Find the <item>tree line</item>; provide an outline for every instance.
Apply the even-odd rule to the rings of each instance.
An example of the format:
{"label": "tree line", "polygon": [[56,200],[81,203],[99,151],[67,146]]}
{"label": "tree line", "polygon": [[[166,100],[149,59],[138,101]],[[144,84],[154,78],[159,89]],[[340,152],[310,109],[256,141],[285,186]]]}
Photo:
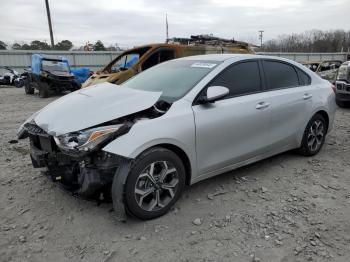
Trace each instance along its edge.
{"label": "tree line", "polygon": [[350,48],[350,31],[340,30],[333,30],[327,31],[317,30],[313,30],[297,34],[283,35],[280,36],[275,39],[269,40],[264,43],[262,47],[262,51],[273,52],[349,52]]}
{"label": "tree line", "polygon": [[[259,50],[270,52],[350,52],[350,30],[347,31],[343,30],[332,30],[328,31],[316,30],[312,30],[296,34],[282,35],[276,38],[265,42]],[[71,41],[67,40],[63,40],[59,42],[53,47],[43,41],[35,40],[28,43],[15,43],[11,46],[0,40],[0,49],[29,50],[74,50],[97,51],[113,51],[120,50],[117,45],[107,47],[99,40],[92,44],[88,43],[84,46],[79,47],[74,49]]]}
{"label": "tree line", "polygon": [[5,50],[9,49],[16,50],[59,50],[63,51],[74,50],[99,51],[114,51],[118,50],[118,46],[113,46],[105,47],[105,45],[99,40],[97,41],[93,44],[87,44],[84,46],[79,47],[75,49],[73,47],[73,43],[69,40],[63,40],[57,43],[53,47],[44,41],[35,40],[28,43],[15,43],[11,45],[6,44],[4,41],[0,41],[0,50]]}

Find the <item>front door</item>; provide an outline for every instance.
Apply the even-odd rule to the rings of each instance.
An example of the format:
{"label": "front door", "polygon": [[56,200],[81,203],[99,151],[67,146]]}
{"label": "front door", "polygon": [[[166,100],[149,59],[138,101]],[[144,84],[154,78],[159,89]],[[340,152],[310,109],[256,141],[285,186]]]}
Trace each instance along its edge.
{"label": "front door", "polygon": [[260,72],[258,62],[249,60],[231,66],[224,71],[207,86],[224,86],[229,88],[230,92],[229,96],[214,103],[209,103],[202,105],[194,105],[193,108],[195,118],[196,134],[197,165],[200,174],[208,173],[254,157],[265,152],[268,145],[268,135],[270,124],[271,111],[269,106],[271,102],[269,97],[266,93],[262,92]]}

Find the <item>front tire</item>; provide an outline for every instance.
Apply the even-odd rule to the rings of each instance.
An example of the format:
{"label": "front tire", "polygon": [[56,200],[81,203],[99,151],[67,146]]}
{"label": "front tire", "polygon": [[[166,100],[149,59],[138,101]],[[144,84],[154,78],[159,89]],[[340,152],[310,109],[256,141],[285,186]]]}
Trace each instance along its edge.
{"label": "front tire", "polygon": [[31,95],[34,94],[34,90],[35,92],[34,88],[33,88],[31,83],[25,83],[24,87],[25,91],[25,92],[27,95]]}
{"label": "front tire", "polygon": [[128,175],[125,187],[125,200],[127,212],[143,220],[152,219],[163,215],[168,212],[178,199],[183,191],[185,184],[185,168],[180,158],[173,152],[163,148],[157,147],[149,150],[143,153],[137,158],[131,167]]}
{"label": "front tire", "polygon": [[45,83],[40,83],[39,86],[39,97],[42,98],[47,98],[49,95],[49,84]]}
{"label": "front tire", "polygon": [[322,115],[320,114],[315,114],[309,122],[304,132],[303,138],[302,141],[301,146],[299,149],[299,153],[305,156],[312,156],[317,154],[321,149],[324,143],[326,134],[327,132],[327,125],[326,121]]}

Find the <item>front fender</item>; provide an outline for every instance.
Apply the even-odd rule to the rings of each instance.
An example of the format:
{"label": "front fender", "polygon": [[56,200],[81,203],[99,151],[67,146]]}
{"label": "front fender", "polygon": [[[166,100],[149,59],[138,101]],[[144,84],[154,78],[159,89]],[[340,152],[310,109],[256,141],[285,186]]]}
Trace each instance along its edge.
{"label": "front fender", "polygon": [[106,146],[102,149],[104,151],[125,157],[127,158],[134,159],[143,152],[148,149],[162,144],[167,144],[175,146],[181,148],[187,155],[191,154],[184,144],[174,139],[170,138],[162,138],[154,139],[150,141],[144,141],[138,146],[133,140],[133,136],[123,135],[123,141],[119,138]]}
{"label": "front fender", "polygon": [[142,152],[152,147],[163,144],[173,145],[181,149],[187,156],[190,161],[192,172],[192,177],[196,174],[197,170],[196,165],[195,136],[195,128],[193,112],[190,106],[184,102],[186,104],[180,103],[178,104],[174,103],[167,113],[160,117],[151,119],[141,120],[133,125],[129,132],[117,138],[104,147],[103,151],[122,156],[127,158],[134,159]]}

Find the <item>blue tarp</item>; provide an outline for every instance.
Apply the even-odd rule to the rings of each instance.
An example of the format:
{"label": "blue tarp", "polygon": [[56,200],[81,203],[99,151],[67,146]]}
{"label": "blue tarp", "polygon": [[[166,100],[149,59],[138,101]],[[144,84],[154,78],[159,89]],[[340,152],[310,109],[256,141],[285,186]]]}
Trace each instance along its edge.
{"label": "blue tarp", "polygon": [[42,55],[37,54],[33,54],[32,57],[31,66],[31,70],[33,74],[37,74],[38,75],[40,73],[41,69],[41,64],[43,57]]}
{"label": "blue tarp", "polygon": [[137,63],[139,59],[139,55],[136,55],[132,56],[132,58],[126,63],[125,67],[129,69],[130,68],[135,64]]}
{"label": "blue tarp", "polygon": [[[35,74],[40,74],[41,69],[42,65],[42,61],[46,58],[42,55],[38,54],[33,54],[32,57],[32,67],[31,65],[32,73]],[[61,56],[57,59],[58,58],[51,58],[47,57],[47,60],[53,59],[55,60],[59,60],[66,64],[70,72],[70,69],[68,59],[63,56]]]}
{"label": "blue tarp", "polygon": [[79,68],[71,69],[71,73],[75,76],[76,81],[81,84],[83,83],[89,78],[90,74],[90,69],[85,67],[81,68]]}
{"label": "blue tarp", "polygon": [[[90,72],[89,68],[79,68],[71,69],[69,65],[68,59],[65,57],[61,56],[58,58],[47,58],[48,60],[53,59],[61,60],[63,63],[67,64],[70,73],[72,73],[75,77],[76,82],[80,83],[81,84],[85,82],[89,77],[90,76]],[[33,54],[32,56],[31,67],[32,73],[35,74],[39,75],[41,71],[42,65],[42,60],[46,58],[43,55],[39,54]]]}

